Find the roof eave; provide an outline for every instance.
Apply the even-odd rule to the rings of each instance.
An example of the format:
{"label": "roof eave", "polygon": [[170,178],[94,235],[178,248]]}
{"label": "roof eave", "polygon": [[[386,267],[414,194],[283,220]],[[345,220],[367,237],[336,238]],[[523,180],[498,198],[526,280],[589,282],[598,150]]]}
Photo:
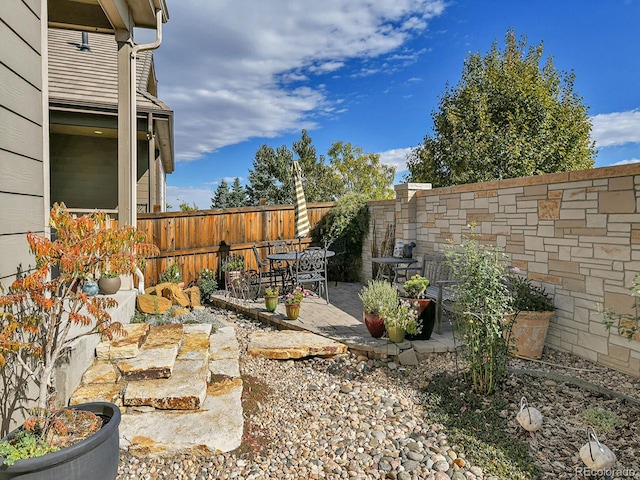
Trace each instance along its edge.
{"label": "roof eave", "polygon": [[163,24],[170,18],[165,0],[48,0],[48,23],[50,27],[106,33],[113,33],[117,30],[124,30],[131,31],[134,27],[156,29],[156,11],[161,10]]}

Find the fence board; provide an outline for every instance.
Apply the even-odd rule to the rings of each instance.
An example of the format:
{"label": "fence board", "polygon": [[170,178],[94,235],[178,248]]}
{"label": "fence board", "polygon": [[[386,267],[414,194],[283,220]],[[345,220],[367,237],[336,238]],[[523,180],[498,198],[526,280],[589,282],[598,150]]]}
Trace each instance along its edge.
{"label": "fence board", "polygon": [[[161,273],[173,262],[179,263],[184,280],[187,284],[195,280],[199,272],[205,268],[218,271],[221,262],[229,253],[244,255],[247,268],[257,268],[252,249],[254,244],[265,248],[269,241],[279,240],[292,240],[294,235],[294,213],[293,206],[257,206],[218,210],[208,210],[192,212],[173,212],[158,214],[138,214],[137,227],[147,235],[147,241],[155,244],[161,251],[157,257],[148,260],[144,269],[145,283],[150,286],[157,282]],[[330,203],[308,204],[308,216],[312,228],[327,214],[334,204]],[[303,239],[303,243],[309,243],[311,238]]]}

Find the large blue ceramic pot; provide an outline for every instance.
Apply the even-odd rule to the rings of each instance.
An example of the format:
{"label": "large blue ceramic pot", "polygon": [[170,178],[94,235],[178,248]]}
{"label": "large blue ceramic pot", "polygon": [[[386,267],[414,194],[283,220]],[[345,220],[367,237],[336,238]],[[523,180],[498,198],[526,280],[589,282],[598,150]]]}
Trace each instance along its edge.
{"label": "large blue ceramic pot", "polygon": [[82,287],[82,291],[88,295],[93,296],[97,295],[99,291],[99,287],[97,283],[93,281],[85,281]]}

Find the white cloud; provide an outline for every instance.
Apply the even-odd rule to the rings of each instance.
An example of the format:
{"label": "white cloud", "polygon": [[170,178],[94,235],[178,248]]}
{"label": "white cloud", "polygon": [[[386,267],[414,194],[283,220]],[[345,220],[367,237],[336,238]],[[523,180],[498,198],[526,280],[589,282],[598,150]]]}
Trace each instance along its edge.
{"label": "white cloud", "polygon": [[640,161],[640,159],[636,158],[631,158],[633,159],[622,160],[614,163],[609,166],[627,165],[625,164],[639,163]]}
{"label": "white cloud", "polygon": [[[292,2],[287,0],[218,2],[197,0],[170,1],[170,20],[164,28],[164,43],[155,53],[161,98],[175,111],[176,160],[195,160],[205,153],[255,137],[272,137],[315,127],[317,115],[335,102],[324,87],[307,83],[316,75],[337,72],[351,59],[370,59],[398,52],[403,60],[413,60],[417,52],[395,50],[413,36],[425,30],[430,19],[443,13],[445,0],[327,0],[320,2]],[[357,75],[370,75],[380,70],[376,65],[365,65]]]}
{"label": "white cloud", "polygon": [[191,206],[195,203],[199,208],[201,210],[209,209],[211,204],[211,199],[215,193],[215,188],[193,187],[179,187],[167,185],[167,203],[172,206],[172,211],[178,211],[181,203],[185,202]]}
{"label": "white cloud", "polygon": [[407,157],[411,150],[411,146],[407,148],[402,148],[394,149],[382,152],[379,152],[380,158],[381,163],[388,165],[394,166],[396,169],[396,174],[407,171]]}
{"label": "white cloud", "polygon": [[591,117],[593,127],[592,130],[592,137],[595,142],[597,147],[604,147],[620,145],[631,143],[640,143],[640,110],[633,110],[624,112],[617,112],[606,114],[601,114]]}

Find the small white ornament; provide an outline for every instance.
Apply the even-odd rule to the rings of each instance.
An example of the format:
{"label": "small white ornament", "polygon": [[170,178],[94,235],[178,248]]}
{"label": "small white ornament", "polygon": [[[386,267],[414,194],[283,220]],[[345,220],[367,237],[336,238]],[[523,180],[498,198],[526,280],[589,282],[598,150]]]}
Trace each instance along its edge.
{"label": "small white ornament", "polygon": [[521,397],[520,410],[516,417],[517,420],[524,429],[530,432],[534,432],[540,429],[542,425],[543,421],[543,417],[540,411],[534,408],[527,405],[527,401],[525,397]]}
{"label": "small white ornament", "polygon": [[579,452],[582,460],[588,468],[595,471],[600,470],[606,470],[611,468],[616,462],[616,455],[607,447],[600,443],[593,427],[588,427],[587,432],[588,438],[588,442],[582,446]]}

